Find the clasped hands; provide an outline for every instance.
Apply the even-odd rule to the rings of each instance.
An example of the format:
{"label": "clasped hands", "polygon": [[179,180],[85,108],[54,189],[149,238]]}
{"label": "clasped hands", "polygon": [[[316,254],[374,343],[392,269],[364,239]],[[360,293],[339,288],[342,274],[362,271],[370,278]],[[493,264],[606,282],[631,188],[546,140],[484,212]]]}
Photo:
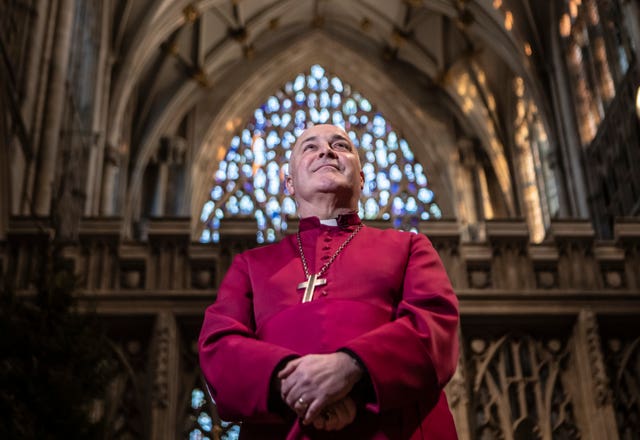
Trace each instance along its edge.
{"label": "clasped hands", "polygon": [[305,425],[313,424],[316,429],[331,430],[340,430],[355,420],[356,406],[349,394],[353,387],[361,378],[363,374],[362,368],[351,356],[343,352],[337,352],[329,354],[313,354],[290,360],[278,374],[281,396],[288,406],[295,412]]}

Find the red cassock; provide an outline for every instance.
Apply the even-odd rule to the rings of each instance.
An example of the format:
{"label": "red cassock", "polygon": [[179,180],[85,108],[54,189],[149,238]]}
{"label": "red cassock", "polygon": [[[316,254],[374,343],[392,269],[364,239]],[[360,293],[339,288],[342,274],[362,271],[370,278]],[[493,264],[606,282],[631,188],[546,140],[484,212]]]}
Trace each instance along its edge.
{"label": "red cassock", "polygon": [[[240,438],[275,439],[431,439],[444,440],[457,438],[453,421],[443,389],[455,370],[458,353],[458,302],[440,259],[428,239],[423,235],[393,230],[382,230],[364,226],[347,246],[341,251],[323,276],[328,283],[315,289],[313,301],[301,303],[304,289],[296,289],[306,279],[295,236],[288,236],[279,243],[250,250],[237,256],[220,286],[217,301],[206,310],[199,341],[200,364],[222,419],[243,421]],[[342,348],[356,355],[365,366],[376,397],[359,409],[355,421],[339,432],[323,432],[272,413],[268,405],[271,379],[275,368],[285,358],[313,353],[321,354],[334,352]],[[356,215],[339,216],[338,226],[326,226],[314,217],[302,219],[299,226],[305,255],[311,272],[317,273],[361,221]]]}

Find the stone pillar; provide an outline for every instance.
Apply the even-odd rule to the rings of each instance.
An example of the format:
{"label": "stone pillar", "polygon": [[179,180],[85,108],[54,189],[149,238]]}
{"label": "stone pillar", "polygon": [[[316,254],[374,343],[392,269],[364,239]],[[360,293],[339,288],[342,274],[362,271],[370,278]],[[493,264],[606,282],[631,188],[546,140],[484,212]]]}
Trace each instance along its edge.
{"label": "stone pillar", "polygon": [[576,416],[580,425],[582,439],[605,440],[619,440],[609,382],[601,347],[597,321],[592,311],[583,309],[579,314],[573,334],[572,360],[574,364],[569,370],[573,372],[565,379],[570,383],[574,397]]}
{"label": "stone pillar", "polygon": [[176,416],[178,415],[180,374],[179,368],[180,348],[180,340],[176,321],[174,315],[164,310],[156,316],[156,320],[150,357],[151,375],[151,400],[149,438],[157,440],[173,440],[178,437]]}
{"label": "stone pillar", "polygon": [[44,113],[44,123],[38,164],[37,183],[35,193],[34,212],[38,215],[48,215],[50,210],[57,160],[61,126],[65,102],[66,84],[75,9],[75,0],[61,0],[59,6],[51,65],[51,70],[48,83],[47,100]]}
{"label": "stone pillar", "polygon": [[457,368],[452,379],[445,388],[446,393],[450,409],[453,415],[459,440],[471,440],[470,410],[469,383],[472,379],[468,377],[466,369],[467,365],[465,354],[465,348],[460,327],[459,330],[460,351]]}

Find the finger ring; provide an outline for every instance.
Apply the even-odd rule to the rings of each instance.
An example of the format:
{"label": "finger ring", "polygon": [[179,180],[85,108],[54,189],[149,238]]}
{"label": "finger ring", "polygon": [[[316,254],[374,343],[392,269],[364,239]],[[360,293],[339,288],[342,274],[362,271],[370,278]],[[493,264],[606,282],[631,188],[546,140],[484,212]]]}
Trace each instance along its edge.
{"label": "finger ring", "polygon": [[301,396],[297,401],[300,405],[305,407],[308,406],[308,405]]}

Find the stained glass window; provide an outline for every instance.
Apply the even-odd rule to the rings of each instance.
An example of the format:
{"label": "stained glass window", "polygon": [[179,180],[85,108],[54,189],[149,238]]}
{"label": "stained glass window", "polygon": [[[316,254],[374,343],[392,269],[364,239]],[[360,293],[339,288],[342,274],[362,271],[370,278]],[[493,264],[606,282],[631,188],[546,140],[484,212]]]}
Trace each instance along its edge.
{"label": "stained glass window", "polygon": [[631,55],[631,47],[624,24],[622,14],[616,2],[598,2],[594,0],[565,0],[565,11],[558,24],[565,50],[565,55],[575,102],[581,140],[584,146],[589,144],[596,134],[598,127],[604,116],[605,109],[617,93],[615,89],[628,69]]}
{"label": "stained glass window", "polygon": [[211,440],[215,439],[228,440],[237,440],[239,436],[240,426],[233,423],[219,420],[215,422],[209,413],[208,402],[204,390],[197,386],[191,390],[190,411],[188,421],[189,426],[188,437],[189,440]]}
{"label": "stained glass window", "polygon": [[416,230],[420,220],[439,219],[442,213],[429,186],[425,169],[416,160],[409,144],[403,137],[366,97],[319,65],[312,65],[308,71],[301,73],[286,83],[255,110],[251,119],[232,139],[225,156],[219,163],[209,200],[203,206],[200,219],[205,225],[199,241],[203,242],[220,241],[219,231],[221,220],[231,217],[254,218],[257,226],[257,242],[274,242],[288,227],[287,221],[296,216],[296,204],[284,187],[286,168],[296,137],[308,126],[327,123],[341,126],[348,134],[361,155],[365,183],[360,202],[360,216],[366,219],[390,220],[396,228]]}

